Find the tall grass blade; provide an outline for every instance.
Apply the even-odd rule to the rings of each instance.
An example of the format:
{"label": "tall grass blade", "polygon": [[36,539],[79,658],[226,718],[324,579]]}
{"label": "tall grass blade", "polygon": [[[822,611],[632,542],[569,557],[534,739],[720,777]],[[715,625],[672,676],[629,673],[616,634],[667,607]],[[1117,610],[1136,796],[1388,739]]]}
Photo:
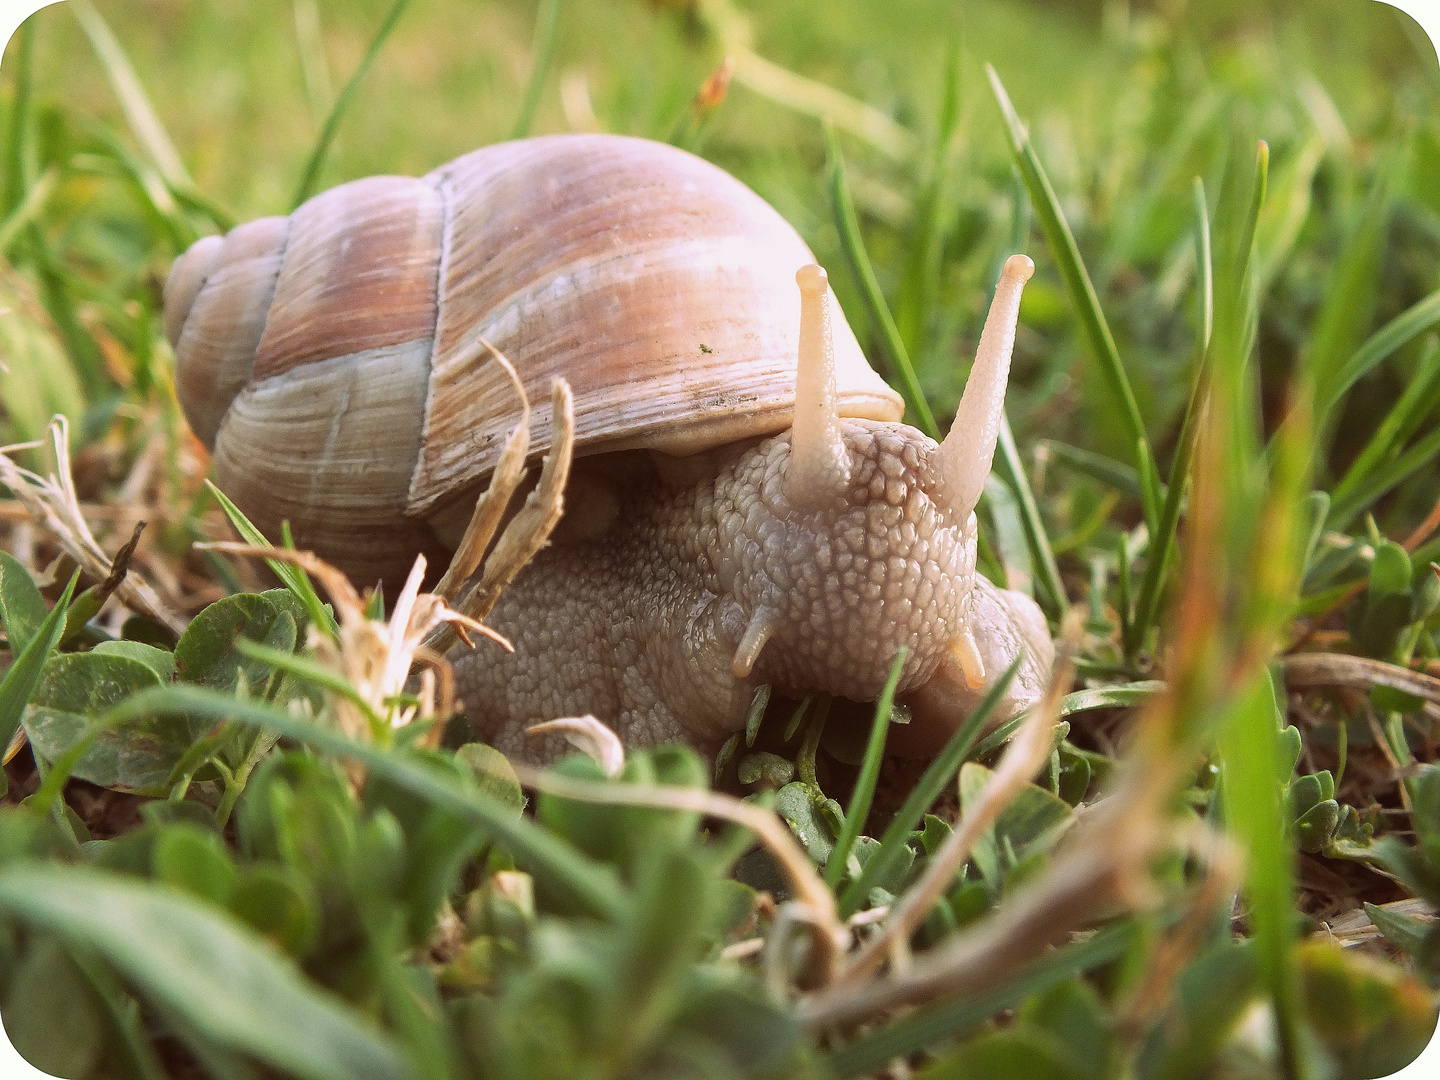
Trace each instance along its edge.
{"label": "tall grass blade", "polygon": [[926,811],[954,777],[1017,671],[1019,664],[1018,658],[990,687],[970,717],[953,733],[940,753],[931,763],[881,837],[880,846],[867,861],[860,875],[842,893],[839,905],[840,916],[845,918],[859,910],[876,882],[882,879],[901,855],[909,835],[916,827]]}
{"label": "tall grass blade", "polygon": [[1433,341],[1423,354],[1413,376],[1406,385],[1400,398],[1387,414],[1334,489],[1333,496],[1338,500],[1364,486],[1366,478],[1382,465],[1396,458],[1409,437],[1440,403],[1440,349]]}
{"label": "tall grass blade", "polygon": [[862,240],[852,198],[845,178],[843,156],[833,127],[826,125],[825,133],[829,163],[829,184],[832,209],[842,248],[859,285],[868,310],[881,335],[881,341],[891,368],[901,380],[901,391],[922,432],[939,441],[940,432],[916,376],[907,350],[881,291]]}
{"label": "tall grass blade", "polygon": [[1205,191],[1202,178],[1196,175],[1193,179],[1193,196],[1195,217],[1194,236],[1197,270],[1197,303],[1199,351],[1202,359],[1208,350],[1213,329],[1214,311],[1214,290],[1210,224]]}
{"label": "tall grass blade", "polygon": [[103,18],[88,0],[72,0],[71,9],[91,43],[113,87],[128,124],[166,182],[173,186],[189,188],[193,186],[190,177],[125,52]]}
{"label": "tall grass blade", "polygon": [[[321,602],[306,572],[294,564],[267,559],[266,563],[304,607],[313,624],[321,629],[335,642],[339,643],[339,629],[334,617]],[[263,535],[219,488],[207,479],[206,484],[236,530],[245,541],[255,546],[272,546],[270,540]],[[283,529],[284,546],[293,548],[287,524]]]}
{"label": "tall grass blade", "polygon": [[1380,363],[1420,335],[1440,325],[1440,289],[1437,289],[1392,320],[1366,340],[1344,364],[1334,378],[1327,396],[1318,398],[1321,415],[1328,415],[1351,386]]}
{"label": "tall grass blade", "polygon": [[948,171],[946,165],[959,122],[961,89],[960,80],[961,68],[958,44],[953,39],[947,47],[943,93],[935,135],[931,145],[928,172],[916,209],[904,279],[896,305],[895,318],[901,339],[912,356],[921,357],[926,332],[937,291],[943,244]]}
{"label": "tall grass blade", "polygon": [[557,36],[558,18],[562,0],[540,0],[535,31],[534,61],[519,113],[511,133],[511,139],[523,138],[529,134],[548,72],[553,60]]}
{"label": "tall grass blade", "polygon": [[1362,481],[1348,488],[1342,493],[1338,487],[1332,498],[1328,527],[1335,529],[1343,529],[1385,494],[1431,463],[1440,453],[1440,428],[1436,428],[1399,457],[1367,474]]}
{"label": "tall grass blade", "polygon": [[322,128],[321,134],[308,159],[290,208],[292,212],[314,193],[320,173],[341,120],[355,97],[359,88],[380,50],[411,0],[396,0],[378,28],[359,64],[337,98]]}
{"label": "tall grass blade", "polygon": [[1142,505],[1152,533],[1158,522],[1161,499],[1154,480],[1147,481],[1146,476],[1158,477],[1139,408],[1096,293],[1056,195],[1031,144],[1028,135],[994,68],[987,64],[986,71],[1007,127],[1014,158],[1024,180],[1040,225],[1079,316],[1126,429],[1127,443],[1137,448],[1137,470],[1141,478]]}
{"label": "tall grass blade", "polygon": [[[1384,179],[1385,171],[1380,169],[1377,181],[1368,196],[1337,260],[1324,292],[1324,300],[1312,331],[1310,343],[1302,358],[1321,402],[1336,404],[1340,397],[1335,388],[1346,375],[1349,361],[1361,343],[1361,336],[1372,320],[1380,279],[1379,264],[1390,208],[1389,186]],[[1326,410],[1320,415],[1323,431],[1331,418]]]}
{"label": "tall grass blade", "polygon": [[893,663],[887,681],[876,703],[871,733],[839,835],[824,868],[823,875],[825,883],[833,890],[843,876],[851,851],[869,812],[882,761],[886,739],[890,725],[894,697],[907,652],[902,645]]}
{"label": "tall grass blade", "polygon": [[1039,589],[1035,598],[1048,616],[1057,620],[1066,606],[1066,596],[1052,547],[1026,474],[1007,417],[1002,415],[995,466],[1015,494]]}

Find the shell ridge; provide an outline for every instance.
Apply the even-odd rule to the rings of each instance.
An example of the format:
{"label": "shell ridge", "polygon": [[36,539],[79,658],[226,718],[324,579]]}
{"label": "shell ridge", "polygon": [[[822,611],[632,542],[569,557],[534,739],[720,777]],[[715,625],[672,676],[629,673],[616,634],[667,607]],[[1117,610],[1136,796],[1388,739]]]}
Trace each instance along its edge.
{"label": "shell ridge", "polygon": [[[435,319],[431,334],[429,351],[425,362],[427,374],[420,428],[421,432],[427,432],[430,427],[432,407],[436,388],[434,378],[436,357],[446,304],[445,276],[448,268],[452,243],[454,216],[453,184],[447,172],[436,170],[422,178],[436,190],[441,204],[441,217],[438,255],[436,261],[435,300]],[[425,466],[426,456],[422,445],[412,470],[407,498],[407,507],[413,505]]]}
{"label": "shell ridge", "polygon": [[[285,264],[294,228],[294,215],[286,215],[285,220],[285,231],[278,255],[269,297],[259,329],[259,334],[255,337],[257,354],[265,335],[274,306],[279,280]],[[252,385],[256,382],[254,360],[258,357],[252,357],[251,375],[246,385]]]}

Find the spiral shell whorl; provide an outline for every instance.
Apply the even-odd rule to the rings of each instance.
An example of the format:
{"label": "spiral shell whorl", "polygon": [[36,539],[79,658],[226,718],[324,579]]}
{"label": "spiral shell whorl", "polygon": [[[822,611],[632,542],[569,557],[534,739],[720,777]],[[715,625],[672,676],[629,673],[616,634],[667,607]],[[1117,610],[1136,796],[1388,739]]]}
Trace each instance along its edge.
{"label": "spiral shell whorl", "polygon": [[[533,405],[531,454],[549,449],[549,383],[564,376],[575,392],[577,453],[645,447],[683,454],[786,429],[793,405],[799,302],[792,279],[796,267],[814,260],[798,234],[755,193],[711,164],[667,145],[617,135],[558,135],[487,146],[420,178],[376,177],[345,184],[312,198],[287,218],[267,218],[200,242],[177,261],[166,288],[166,326],[176,350],[178,394],[196,434],[214,448],[216,481],[268,536],[289,519],[298,545],[311,547],[361,581],[402,576],[417,550],[435,549],[426,518],[470,496],[493,467],[519,409],[508,379],[495,364],[477,360],[476,341],[485,337],[514,363]],[[882,420],[899,419],[901,401],[869,367],[837,306],[833,310],[841,414]]]}

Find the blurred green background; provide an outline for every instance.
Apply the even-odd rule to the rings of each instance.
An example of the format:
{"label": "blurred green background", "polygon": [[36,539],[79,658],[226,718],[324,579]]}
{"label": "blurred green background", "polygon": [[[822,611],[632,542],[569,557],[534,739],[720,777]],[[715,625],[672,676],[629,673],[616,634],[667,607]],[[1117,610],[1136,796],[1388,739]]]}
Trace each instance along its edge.
{"label": "blurred green background", "polygon": [[[1163,466],[1187,395],[1196,346],[1192,176],[1202,177],[1212,202],[1237,144],[1264,137],[1271,149],[1270,193],[1260,227],[1261,361],[1267,402],[1276,402],[1306,350],[1352,351],[1378,326],[1436,288],[1440,253],[1440,75],[1430,43],[1407,16],[1372,0],[1295,3],[811,3],[790,0],[739,7],[713,1],[563,0],[532,131],[595,128],[680,141],[736,173],[789,217],[828,266],[850,319],[881,367],[874,329],[841,256],[825,188],[825,147],[811,90],[848,96],[840,110],[867,106],[892,120],[890,145],[840,131],[869,252],[931,402],[942,417],[954,406],[998,259],[1017,242],[1037,257],[1041,272],[1027,294],[1010,413],[1022,448],[1050,436],[1126,461],[1133,457],[1038,231],[1033,229],[983,65],[993,63],[1025,120],[1081,247]],[[389,0],[257,0],[241,3],[109,0],[96,5],[133,67],[195,190],[220,209],[210,214],[152,199],[156,171],[69,2],[32,17],[33,131],[14,147],[8,209],[50,167],[58,181],[35,216],[53,273],[39,292],[78,370],[80,389],[56,388],[48,404],[115,403],[159,349],[153,314],[168,263],[187,241],[228,221],[287,211],[327,113],[392,6]],[[536,56],[537,4],[412,0],[343,115],[318,187],[377,172],[419,173],[511,132]],[[1362,444],[1366,425],[1412,378],[1423,349],[1418,340],[1349,395],[1328,469],[1337,477]],[[738,69],[725,100],[698,125],[691,119],[695,91],[726,57],[750,50],[800,79],[772,87]],[[952,138],[936,147],[952,46],[958,63],[958,114]],[[46,408],[11,381],[6,408],[31,416],[10,434],[32,435]],[[3,90],[9,130],[23,59],[18,34],[5,53]],[[1347,256],[1354,293],[1326,317]],[[1398,514],[1424,516],[1423,497],[1400,495]],[[28,258],[18,230],[6,252]],[[102,409],[85,428],[95,434],[111,413]]]}

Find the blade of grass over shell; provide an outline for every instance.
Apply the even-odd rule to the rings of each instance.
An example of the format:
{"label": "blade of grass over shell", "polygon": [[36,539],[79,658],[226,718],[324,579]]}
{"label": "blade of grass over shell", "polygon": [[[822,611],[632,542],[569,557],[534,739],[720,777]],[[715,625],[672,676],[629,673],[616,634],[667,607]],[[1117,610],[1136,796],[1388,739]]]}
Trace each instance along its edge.
{"label": "blade of grass over shell", "polygon": [[853,846],[868,815],[878,778],[891,718],[895,692],[908,650],[901,646],[875,707],[875,714],[870,735],[840,833],[825,865],[823,875],[825,883],[833,890],[843,875]]}
{"label": "blade of grass over shell", "polygon": [[182,161],[122,47],[103,18],[88,0],[74,0],[69,6],[88,38],[112,85],[130,128],[166,182],[174,186],[189,188],[193,186]]}
{"label": "blade of grass over shell", "polygon": [[1327,399],[1321,399],[1318,404],[1325,414],[1331,411],[1349,388],[1357,381],[1391,355],[1422,334],[1440,325],[1440,289],[1437,289],[1393,319],[1367,339],[1343,365],[1334,379]]}
{"label": "blade of grass over shell", "polygon": [[562,0],[540,0],[536,21],[533,64],[519,113],[510,137],[518,140],[529,134],[548,72],[553,60],[557,36],[558,16]]}
{"label": "blade of grass over shell", "polygon": [[343,116],[348,110],[373,62],[411,0],[396,0],[377,30],[360,62],[336,99],[303,171],[290,208],[292,212],[315,192],[320,173]]}
{"label": "blade of grass over shell", "polygon": [[[324,606],[304,570],[292,564],[266,559],[266,563],[304,607],[312,622],[338,643],[339,639],[338,625],[333,616]],[[270,542],[223,492],[207,479],[206,485],[219,503],[235,529],[245,541],[256,546],[269,547]],[[284,546],[293,550],[293,541],[289,536],[288,522],[282,525],[282,538]]]}
{"label": "blade of grass over shell", "polygon": [[1153,479],[1147,482],[1147,474],[1158,478],[1139,408],[1095,291],[1057,197],[1030,142],[1029,137],[995,69],[987,63],[986,72],[1005,121],[1014,158],[1024,180],[1039,223],[1100,366],[1104,378],[1126,427],[1127,442],[1137,448],[1137,470],[1141,479],[1141,499],[1146,519],[1153,533],[1159,516],[1160,496]]}
{"label": "blade of grass over shell", "polygon": [[1007,417],[1002,413],[995,466],[1016,497],[1021,522],[1030,551],[1039,589],[1036,599],[1047,615],[1058,619],[1066,604],[1066,596],[1053,550],[1030,485]]}
{"label": "blade of grass over shell", "polygon": [[[38,684],[44,664],[58,643],[65,627],[65,616],[81,572],[77,568],[60,597],[0,681],[0,752],[9,747],[21,725],[27,704]],[[0,770],[0,796],[8,791],[8,780]]]}
{"label": "blade of grass over shell", "polygon": [[613,872],[587,858],[531,820],[513,816],[509,808],[479,792],[464,791],[402,754],[351,740],[337,730],[313,720],[298,717],[261,701],[240,699],[199,686],[159,686],[141,692],[105,713],[97,722],[111,728],[141,716],[157,713],[174,713],[228,720],[297,740],[320,752],[360,763],[370,775],[381,777],[473,825],[506,848],[522,868],[594,917],[614,921],[623,916],[624,896]]}
{"label": "blade of grass over shell", "polygon": [[1118,960],[1134,943],[1137,926],[1130,922],[1121,922],[1105,927],[1086,939],[1075,941],[1044,956],[998,988],[982,994],[937,1002],[900,1018],[832,1052],[825,1061],[828,1076],[840,1080],[869,1075],[885,1068],[890,1062],[955,1039],[997,1013],[1011,1009],[1076,976]]}
{"label": "blade of grass over shell", "polygon": [[882,344],[891,369],[900,379],[902,392],[922,431],[938,441],[940,437],[938,426],[921,389],[906,348],[881,291],[863,242],[852,198],[845,178],[843,158],[834,128],[826,124],[825,134],[829,163],[829,192],[834,221],[848,262],[855,276],[872,319],[880,331]]}
{"label": "blade of grass over shell", "polygon": [[901,855],[910,834],[922,819],[924,814],[954,777],[999,701],[1008,688],[1019,666],[1018,658],[993,683],[971,714],[952,734],[920,779],[881,837],[880,846],[870,857],[859,876],[842,892],[839,904],[840,917],[847,918],[860,909],[874,884],[883,878]]}

